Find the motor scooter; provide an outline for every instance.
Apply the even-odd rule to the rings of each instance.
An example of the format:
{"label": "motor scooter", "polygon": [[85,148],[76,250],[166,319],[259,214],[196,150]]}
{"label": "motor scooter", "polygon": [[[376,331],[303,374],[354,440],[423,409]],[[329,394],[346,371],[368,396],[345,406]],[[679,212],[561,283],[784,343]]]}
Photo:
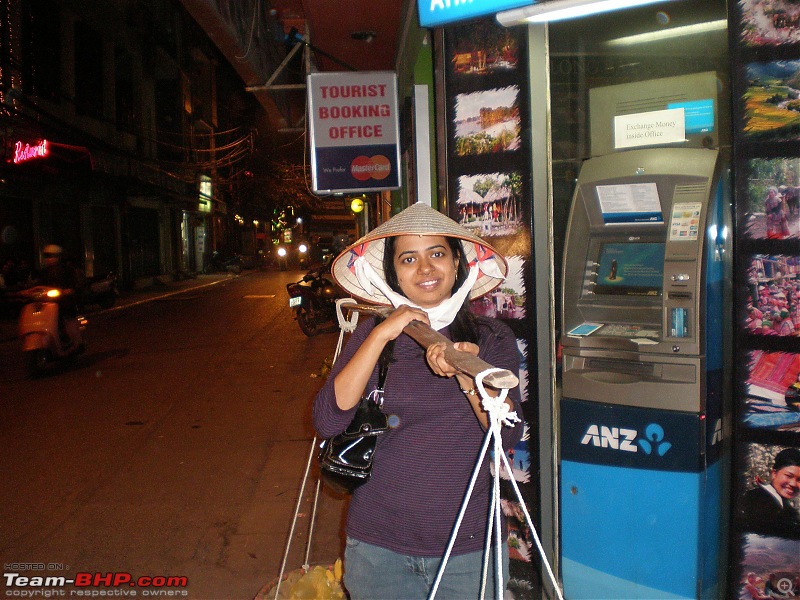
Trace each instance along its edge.
{"label": "motor scooter", "polygon": [[229,272],[237,275],[241,273],[243,261],[241,255],[235,254],[225,257],[218,251],[214,251],[211,256],[210,260],[203,270],[207,273],[222,272]]}
{"label": "motor scooter", "polygon": [[67,315],[61,317],[62,302],[71,300],[66,297],[69,292],[46,286],[36,286],[17,293],[25,302],[20,313],[18,324],[18,332],[22,342],[22,349],[29,375],[34,376],[41,374],[52,363],[73,358],[85,350],[85,329],[87,322],[84,317]]}
{"label": "motor scooter", "polygon": [[82,309],[88,305],[96,304],[105,309],[113,307],[119,295],[117,284],[117,276],[112,272],[105,276],[87,280],[78,293],[78,304]]}
{"label": "motor scooter", "polygon": [[287,284],[287,291],[289,295],[289,306],[295,310],[295,317],[302,332],[307,336],[311,337],[325,330],[327,324],[336,325],[336,300],[343,297],[342,291],[330,278],[330,260],[319,267],[310,271],[298,282]]}

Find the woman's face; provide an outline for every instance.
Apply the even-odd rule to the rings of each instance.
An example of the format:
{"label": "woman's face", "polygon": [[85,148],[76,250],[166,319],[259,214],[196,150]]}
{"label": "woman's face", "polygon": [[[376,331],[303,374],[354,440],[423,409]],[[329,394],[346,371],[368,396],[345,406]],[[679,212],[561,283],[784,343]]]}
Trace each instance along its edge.
{"label": "woman's face", "polygon": [[776,471],[772,469],[772,485],[779,495],[785,499],[789,500],[795,497],[800,489],[800,467],[796,466],[786,466]]}
{"label": "woman's face", "polygon": [[396,238],[393,262],[401,291],[409,300],[423,308],[433,308],[451,296],[452,289],[455,282],[458,257],[453,254],[446,238],[441,236],[403,235]]}

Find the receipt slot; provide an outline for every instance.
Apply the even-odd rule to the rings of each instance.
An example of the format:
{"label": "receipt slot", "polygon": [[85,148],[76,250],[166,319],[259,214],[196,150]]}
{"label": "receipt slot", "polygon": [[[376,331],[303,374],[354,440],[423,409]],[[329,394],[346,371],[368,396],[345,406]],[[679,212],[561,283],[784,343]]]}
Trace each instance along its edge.
{"label": "receipt slot", "polygon": [[722,476],[721,472],[724,290],[729,254],[726,247],[728,221],[716,150],[687,148],[660,148],[627,151],[588,159],[581,169],[569,219],[563,264],[562,391],[560,402],[560,494],[563,585],[566,597],[594,599],[716,598],[720,579]]}

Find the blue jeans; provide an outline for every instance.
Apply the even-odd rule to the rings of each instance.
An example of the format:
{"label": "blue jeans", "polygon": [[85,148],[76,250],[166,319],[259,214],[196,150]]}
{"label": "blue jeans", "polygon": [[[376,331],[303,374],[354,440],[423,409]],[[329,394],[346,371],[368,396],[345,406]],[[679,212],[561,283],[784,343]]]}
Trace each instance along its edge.
{"label": "blue jeans", "polygon": [[[344,584],[352,600],[423,600],[428,597],[436,578],[442,557],[417,557],[404,555],[348,537],[346,542]],[[483,566],[483,550],[468,554],[449,557],[435,597],[439,600],[476,600],[480,598],[480,585]],[[493,541],[487,576],[485,599],[496,599],[495,556]],[[509,574],[508,568],[509,560],[507,543],[502,546],[503,586],[507,585]]]}

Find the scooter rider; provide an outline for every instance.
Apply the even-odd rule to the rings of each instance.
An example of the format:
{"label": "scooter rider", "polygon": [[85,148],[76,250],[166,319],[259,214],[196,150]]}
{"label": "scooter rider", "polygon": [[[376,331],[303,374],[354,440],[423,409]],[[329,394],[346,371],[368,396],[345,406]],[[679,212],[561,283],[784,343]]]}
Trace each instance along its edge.
{"label": "scooter rider", "polygon": [[48,244],[42,250],[44,266],[35,278],[38,284],[61,289],[59,317],[59,331],[62,336],[66,336],[66,321],[77,317],[78,311],[76,295],[80,280],[79,272],[75,268],[64,261],[62,247],[54,244]]}
{"label": "scooter rider", "polygon": [[78,273],[73,267],[65,263],[63,259],[63,250],[60,246],[53,244],[48,244],[42,250],[44,266],[36,278],[40,284],[58,288],[62,290],[75,290],[78,284]]}

